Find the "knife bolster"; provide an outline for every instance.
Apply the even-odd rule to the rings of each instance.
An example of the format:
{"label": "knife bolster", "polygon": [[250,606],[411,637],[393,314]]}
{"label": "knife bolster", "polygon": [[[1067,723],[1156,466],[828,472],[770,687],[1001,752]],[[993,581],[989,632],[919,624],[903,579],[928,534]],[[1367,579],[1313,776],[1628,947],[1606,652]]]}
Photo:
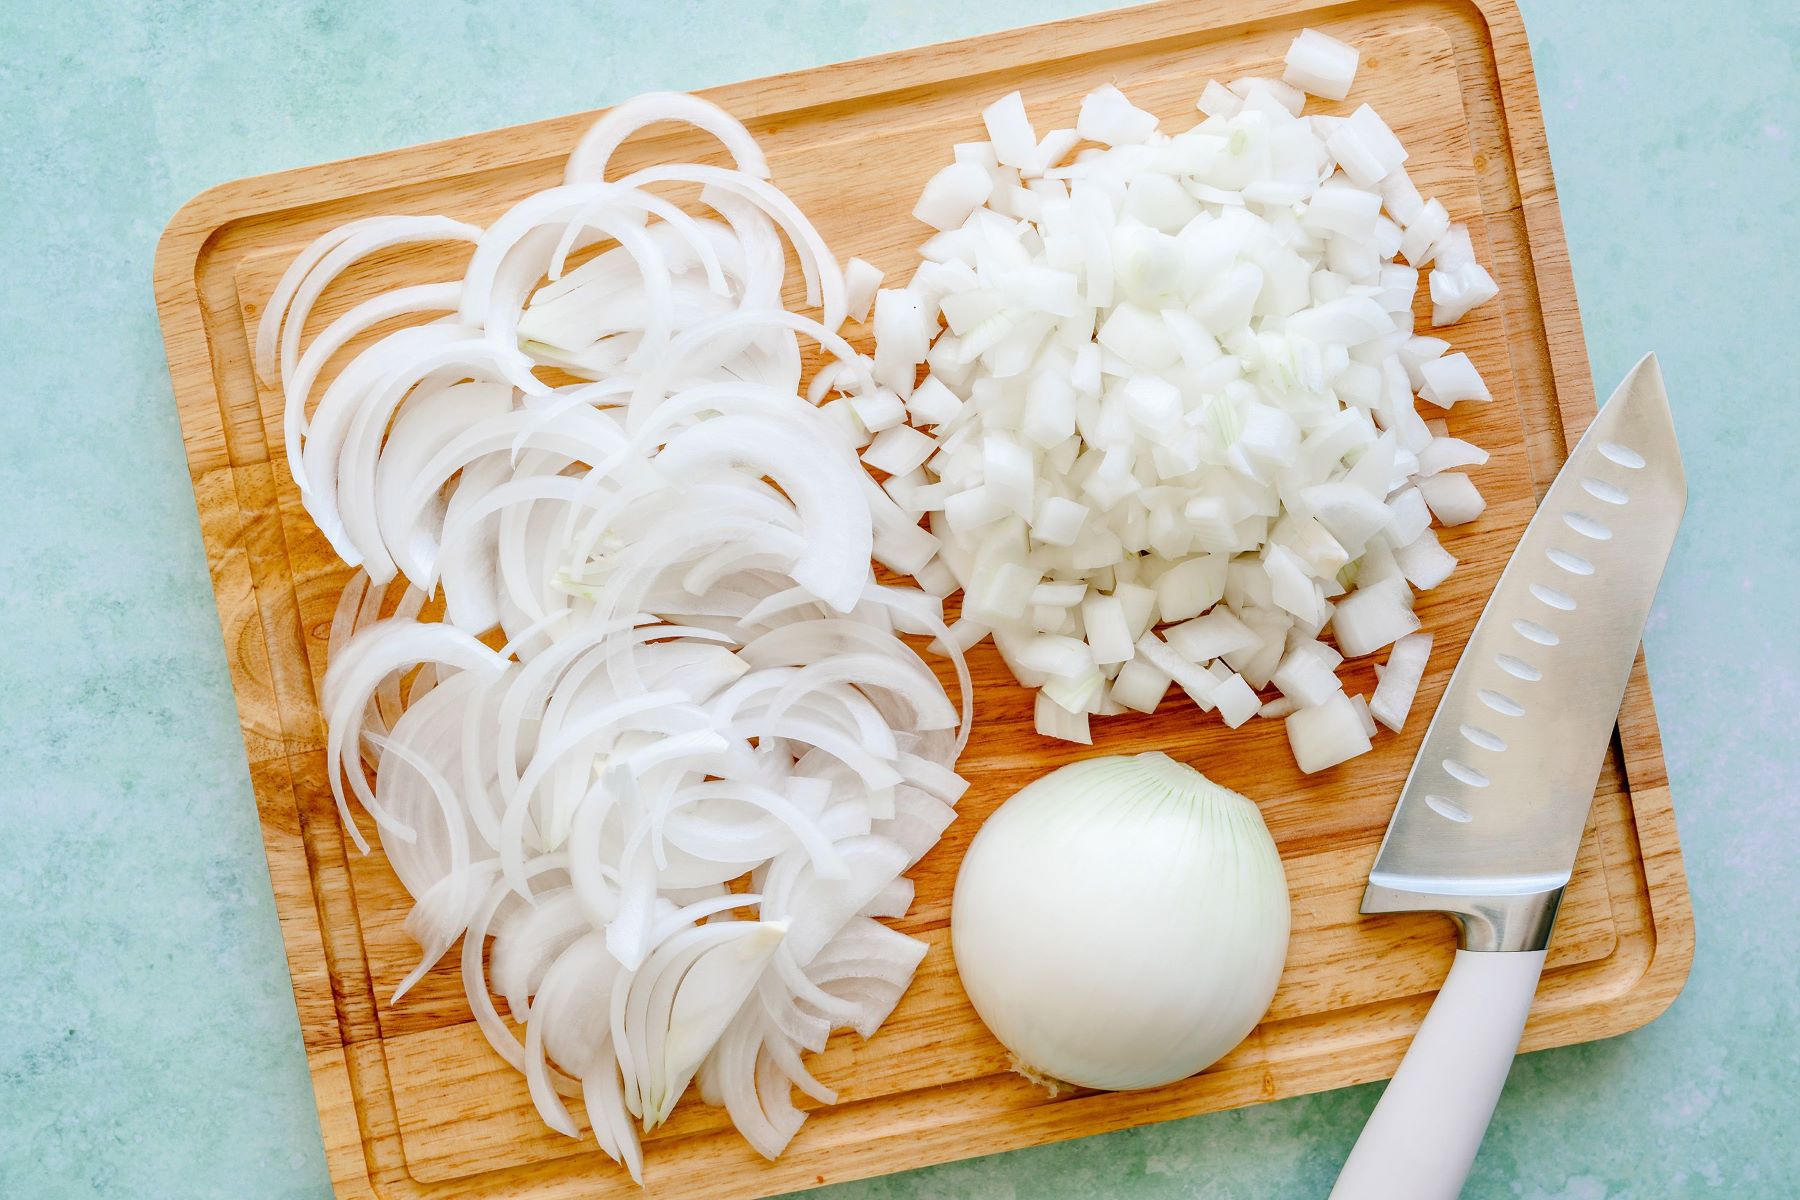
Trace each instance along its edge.
{"label": "knife bolster", "polygon": [[1452,917],[1459,929],[1459,949],[1475,952],[1508,952],[1546,950],[1564,890],[1564,885],[1533,893],[1497,896],[1474,896],[1415,891],[1372,882],[1367,886],[1361,907],[1362,914],[1423,911],[1441,911]]}

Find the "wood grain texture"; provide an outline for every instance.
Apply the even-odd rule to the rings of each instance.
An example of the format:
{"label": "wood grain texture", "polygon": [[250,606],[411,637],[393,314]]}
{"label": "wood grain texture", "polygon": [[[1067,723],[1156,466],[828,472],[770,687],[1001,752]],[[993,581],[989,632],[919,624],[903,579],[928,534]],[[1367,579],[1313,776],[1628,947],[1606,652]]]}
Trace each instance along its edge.
{"label": "wood grain texture", "polygon": [[[288,258],[309,239],[344,220],[379,212],[440,212],[481,223],[560,176],[563,156],[594,114],[582,115],[223,185],[196,197],[171,222],[157,251],[157,298],[334,1187],[341,1197],[631,1196],[637,1190],[591,1145],[547,1132],[533,1113],[522,1080],[494,1056],[471,1023],[453,968],[439,966],[396,1008],[385,1002],[417,951],[400,927],[408,900],[382,857],[349,850],[328,794],[317,693],[330,614],[348,574],[304,515],[281,449],[279,398],[253,376],[249,333]],[[1509,1],[1170,0],[1154,5],[714,89],[707,94],[744,120],[766,147],[776,180],[814,219],[839,256],[860,255],[904,280],[924,231],[906,215],[918,188],[958,141],[980,138],[979,108],[1019,87],[1040,127],[1071,122],[1082,94],[1109,80],[1167,119],[1187,120],[1204,79],[1274,72],[1293,32],[1308,24],[1359,44],[1364,56],[1352,103],[1372,102],[1408,144],[1412,177],[1466,222],[1502,293],[1453,332],[1490,383],[1496,403],[1452,415],[1453,431],[1493,450],[1476,476],[1490,502],[1484,518],[1444,536],[1462,569],[1418,606],[1439,641],[1416,710],[1428,713],[1535,501],[1596,410],[1524,31]],[[1419,718],[1351,767],[1304,778],[1293,768],[1278,721],[1227,732],[1176,697],[1156,715],[1101,721],[1097,750],[1167,749],[1258,800],[1285,859],[1295,904],[1292,952],[1271,1012],[1247,1041],[1205,1074],[1148,1093],[1046,1096],[1007,1070],[1006,1056],[975,1019],[956,981],[946,928],[953,873],[982,816],[1028,778],[1086,752],[1035,738],[1027,696],[987,649],[974,655],[979,723],[962,768],[975,781],[957,822],[915,871],[918,901],[901,926],[934,946],[892,1021],[868,1044],[840,1035],[815,1064],[846,1101],[816,1113],[778,1164],[762,1163],[714,1112],[689,1099],[648,1144],[648,1193],[655,1197],[753,1197],[1358,1083],[1391,1073],[1430,1002],[1454,946],[1448,920],[1425,913],[1363,918],[1355,912],[1367,870],[1426,722]],[[1652,1020],[1681,989],[1693,951],[1692,921],[1653,707],[1639,656],[1523,1046],[1533,1049],[1618,1034]],[[457,274],[467,248],[371,259],[331,287],[308,332],[376,289]],[[653,131],[621,154],[625,167],[654,157],[716,154],[702,135]],[[1369,663],[1345,669],[1351,692],[1373,686]]]}

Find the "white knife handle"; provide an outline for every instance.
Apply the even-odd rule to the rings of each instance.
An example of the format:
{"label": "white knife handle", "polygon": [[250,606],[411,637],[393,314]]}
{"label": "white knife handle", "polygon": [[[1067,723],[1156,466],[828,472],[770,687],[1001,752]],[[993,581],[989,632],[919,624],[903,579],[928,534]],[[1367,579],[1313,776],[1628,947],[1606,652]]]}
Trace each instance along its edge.
{"label": "white knife handle", "polygon": [[1449,976],[1351,1152],[1331,1194],[1332,1200],[1454,1200],[1461,1192],[1511,1066],[1544,963],[1545,951],[1479,952],[1458,950]]}

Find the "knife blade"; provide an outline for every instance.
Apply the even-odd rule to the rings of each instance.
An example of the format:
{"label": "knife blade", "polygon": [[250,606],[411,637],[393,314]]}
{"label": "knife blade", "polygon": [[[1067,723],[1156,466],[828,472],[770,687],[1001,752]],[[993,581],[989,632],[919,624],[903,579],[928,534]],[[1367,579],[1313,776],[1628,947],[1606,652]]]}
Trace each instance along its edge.
{"label": "knife blade", "polygon": [[1643,628],[1686,504],[1686,486],[1665,390],[1654,354],[1639,361],[1597,415],[1546,493],[1479,618],[1429,727],[1374,861],[1361,912],[1446,911],[1459,926],[1459,946],[1450,975],[1347,1161],[1332,1195],[1335,1200],[1447,1200],[1460,1193],[1511,1064],[1535,990],[1560,899],[1571,875],[1594,790]]}
{"label": "knife blade", "polygon": [[1463,922],[1465,949],[1512,950],[1541,935],[1532,925],[1554,915],[1545,905],[1569,880],[1598,776],[1642,631],[1685,506],[1685,482],[1661,374],[1653,355],[1644,357],[1605,404],[1554,480],[1508,563],[1464,650],[1423,741],[1372,869],[1361,912],[1444,910]]}

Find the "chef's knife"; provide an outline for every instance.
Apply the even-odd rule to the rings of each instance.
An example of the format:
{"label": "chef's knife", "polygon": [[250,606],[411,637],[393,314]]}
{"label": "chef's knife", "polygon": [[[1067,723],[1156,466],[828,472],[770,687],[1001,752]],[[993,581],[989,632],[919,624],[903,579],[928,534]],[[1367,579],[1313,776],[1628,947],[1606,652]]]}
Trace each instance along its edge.
{"label": "chef's knife", "polygon": [[1462,1189],[1513,1059],[1541,971],[1557,908],[1570,875],[1643,626],[1686,504],[1686,486],[1660,371],[1649,354],[1628,375],[1569,456],[1520,541],[1474,629],[1424,739],[1372,869],[1361,912],[1444,911],[1456,920],[1461,936],[1451,972],[1330,1193],[1335,1200],[1451,1200]]}

